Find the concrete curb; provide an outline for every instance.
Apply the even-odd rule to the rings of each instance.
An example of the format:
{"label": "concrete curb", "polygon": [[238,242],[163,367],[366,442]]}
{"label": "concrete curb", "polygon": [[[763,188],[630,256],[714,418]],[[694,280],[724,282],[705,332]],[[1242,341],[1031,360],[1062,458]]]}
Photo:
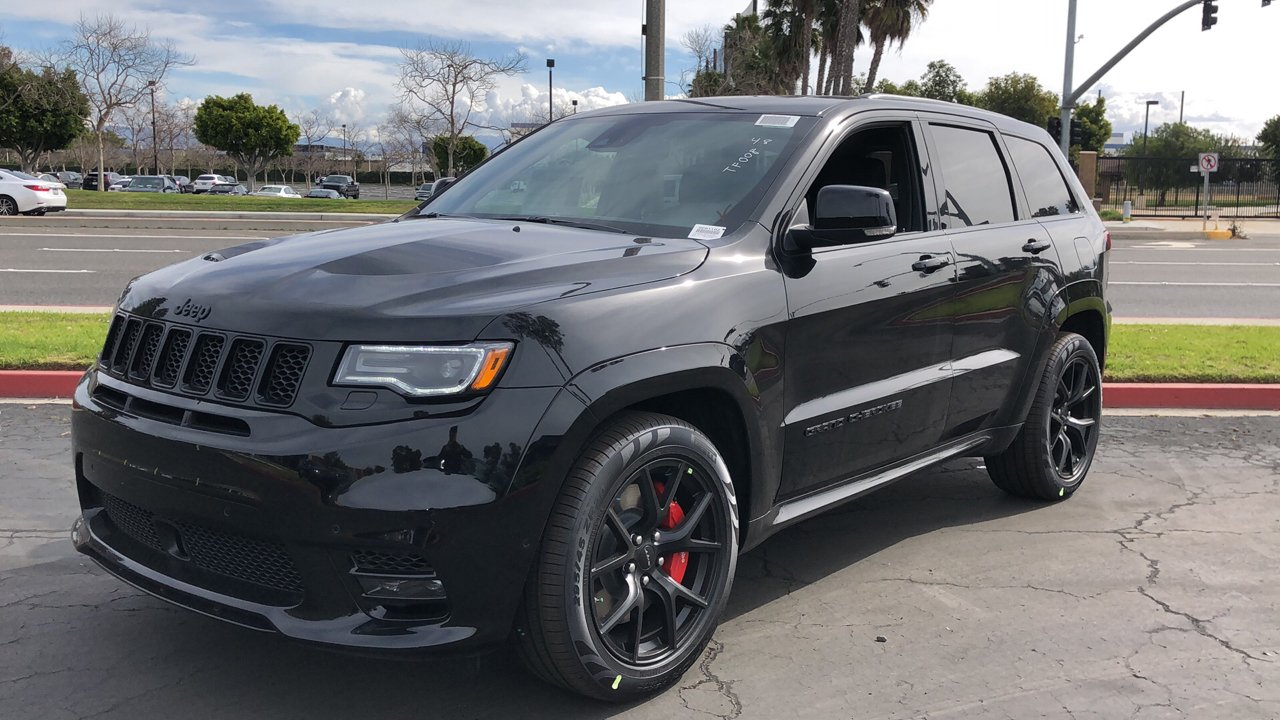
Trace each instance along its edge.
{"label": "concrete curb", "polygon": [[70,218],[106,218],[229,219],[321,220],[328,221],[355,220],[383,220],[398,217],[398,214],[345,212],[333,213],[270,211],[259,212],[243,211],[149,210],[69,209],[58,215]]}
{"label": "concrete curb", "polygon": [[[1104,383],[1104,401],[1107,408],[1182,408],[1236,410],[1280,410],[1280,384],[1208,384],[1186,383]],[[0,397],[15,398],[47,398],[72,396],[83,371],[40,371],[0,370]]]}

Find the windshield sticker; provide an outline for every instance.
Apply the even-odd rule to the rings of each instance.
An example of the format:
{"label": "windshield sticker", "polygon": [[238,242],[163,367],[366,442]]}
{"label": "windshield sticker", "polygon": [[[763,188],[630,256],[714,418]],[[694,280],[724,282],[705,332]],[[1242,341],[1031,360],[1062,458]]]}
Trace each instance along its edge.
{"label": "windshield sticker", "polygon": [[799,120],[799,116],[764,114],[755,122],[755,126],[789,128],[794,127]]}
{"label": "windshield sticker", "polygon": [[699,224],[695,224],[689,234],[687,238],[699,240],[711,240],[721,238],[724,234],[726,228],[722,226]]}

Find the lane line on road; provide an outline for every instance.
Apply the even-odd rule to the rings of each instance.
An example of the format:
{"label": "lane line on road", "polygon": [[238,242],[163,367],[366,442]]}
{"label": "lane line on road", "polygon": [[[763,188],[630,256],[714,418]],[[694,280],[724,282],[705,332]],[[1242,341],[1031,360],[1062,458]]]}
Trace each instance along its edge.
{"label": "lane line on road", "polygon": [[97,272],[93,270],[73,269],[28,269],[6,268],[0,268],[0,272],[11,273],[39,273],[62,274],[77,274],[94,273]]}
{"label": "lane line on road", "polygon": [[1196,282],[1154,281],[1110,281],[1109,285],[1134,286],[1177,286],[1200,287],[1256,287],[1261,288],[1280,287],[1280,283],[1265,283],[1243,282],[1230,283]]}
{"label": "lane line on road", "polygon": [[265,236],[233,236],[221,235],[217,236],[171,235],[124,234],[70,233],[53,233],[31,232],[20,233],[6,232],[0,232],[0,236],[17,237],[46,237],[69,238],[114,238],[147,239],[192,240],[266,240],[271,238]]}
{"label": "lane line on road", "polygon": [[1112,323],[1119,325],[1134,325],[1138,324],[1161,325],[1198,325],[1221,326],[1280,326],[1280,318],[1219,317],[1172,317],[1156,316],[1154,317],[1114,317]]}
{"label": "lane line on road", "polygon": [[41,247],[40,251],[63,252],[82,252],[105,253],[186,253],[191,251],[176,249],[132,249],[110,248],[57,248]]}
{"label": "lane line on road", "polygon": [[1280,248],[1187,248],[1128,246],[1130,247],[1114,246],[1111,252],[1144,251],[1186,253],[1213,252],[1269,252],[1273,253],[1280,252]]}

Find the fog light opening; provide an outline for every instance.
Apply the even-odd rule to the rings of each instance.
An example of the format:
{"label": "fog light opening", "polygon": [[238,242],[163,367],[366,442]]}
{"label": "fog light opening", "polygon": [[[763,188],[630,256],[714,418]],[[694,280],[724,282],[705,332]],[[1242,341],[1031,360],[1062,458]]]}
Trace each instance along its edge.
{"label": "fog light opening", "polygon": [[364,597],[372,599],[409,601],[416,602],[446,600],[446,594],[442,581],[436,578],[417,578],[362,576],[358,578]]}

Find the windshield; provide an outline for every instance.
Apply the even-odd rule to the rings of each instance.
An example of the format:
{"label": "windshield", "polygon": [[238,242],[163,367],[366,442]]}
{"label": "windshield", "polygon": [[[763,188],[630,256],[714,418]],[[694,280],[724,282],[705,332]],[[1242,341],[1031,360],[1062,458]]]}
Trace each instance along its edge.
{"label": "windshield", "polygon": [[277,193],[281,192],[281,188],[278,186],[264,186],[257,192],[264,193]]}
{"label": "windshield", "polygon": [[143,177],[141,178],[134,178],[130,184],[131,187],[146,188],[160,188],[163,184],[161,179],[157,177]]}
{"label": "windshield", "polygon": [[731,233],[747,219],[781,168],[781,162],[813,125],[813,118],[751,114],[707,113],[646,113],[561,120],[512,146],[429,201],[420,212],[483,217],[534,217],[600,223],[632,233],[674,237],[689,236],[697,224],[697,237],[710,239]]}
{"label": "windshield", "polygon": [[335,175],[324,177],[323,182],[331,182],[335,183],[342,182],[347,182],[350,180],[349,176]]}

